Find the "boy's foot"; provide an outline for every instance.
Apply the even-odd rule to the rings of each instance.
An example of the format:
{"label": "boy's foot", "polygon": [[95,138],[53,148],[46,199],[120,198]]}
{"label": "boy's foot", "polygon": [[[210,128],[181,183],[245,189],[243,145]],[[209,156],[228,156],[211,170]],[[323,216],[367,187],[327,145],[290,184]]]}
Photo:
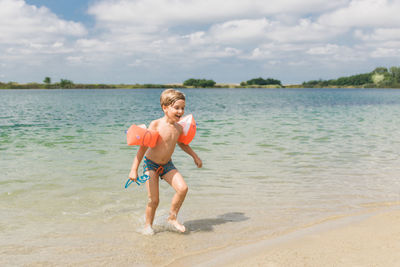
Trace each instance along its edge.
{"label": "boy's foot", "polygon": [[147,226],[143,229],[142,234],[147,235],[154,235],[154,231],[150,225],[148,226]]}
{"label": "boy's foot", "polygon": [[180,224],[177,220],[170,220],[169,218],[168,223],[170,224],[177,230],[180,232],[183,232],[181,233],[185,232],[186,229],[184,225]]}

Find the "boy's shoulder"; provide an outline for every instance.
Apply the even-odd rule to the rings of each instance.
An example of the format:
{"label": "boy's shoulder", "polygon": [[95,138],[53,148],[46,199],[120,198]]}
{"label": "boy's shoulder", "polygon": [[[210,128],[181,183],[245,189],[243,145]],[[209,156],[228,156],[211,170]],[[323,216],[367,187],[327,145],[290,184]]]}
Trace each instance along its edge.
{"label": "boy's shoulder", "polygon": [[[158,130],[159,128],[163,123],[163,118],[159,118],[159,119],[154,120],[150,122],[149,127],[149,129]],[[175,127],[177,128],[179,132],[182,132],[183,130],[183,128],[181,124],[177,123],[175,123]]]}
{"label": "boy's shoulder", "polygon": [[150,122],[149,127],[150,129],[154,129],[157,128],[157,127],[159,124],[162,118],[161,118],[154,120]]}

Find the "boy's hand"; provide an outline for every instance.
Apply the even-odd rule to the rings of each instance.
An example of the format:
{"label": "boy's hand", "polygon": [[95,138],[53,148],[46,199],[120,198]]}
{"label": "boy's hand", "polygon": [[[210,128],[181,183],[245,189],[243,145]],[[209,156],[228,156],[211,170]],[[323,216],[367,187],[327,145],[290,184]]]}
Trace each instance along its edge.
{"label": "boy's hand", "polygon": [[198,157],[194,157],[194,161],[198,168],[201,168],[202,166],[202,160]]}
{"label": "boy's hand", "polygon": [[137,179],[138,175],[137,171],[132,171],[129,173],[129,177],[127,177],[135,182],[137,182]]}

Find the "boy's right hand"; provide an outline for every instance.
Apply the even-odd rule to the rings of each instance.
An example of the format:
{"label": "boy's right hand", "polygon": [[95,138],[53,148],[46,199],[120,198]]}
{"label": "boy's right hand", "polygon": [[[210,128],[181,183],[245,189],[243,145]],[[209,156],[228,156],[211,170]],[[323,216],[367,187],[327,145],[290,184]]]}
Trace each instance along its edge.
{"label": "boy's right hand", "polygon": [[195,156],[194,161],[198,168],[201,168],[202,166],[202,160],[198,157],[196,157]]}
{"label": "boy's right hand", "polygon": [[136,171],[132,171],[129,173],[129,177],[127,177],[135,182],[137,182],[138,172]]}

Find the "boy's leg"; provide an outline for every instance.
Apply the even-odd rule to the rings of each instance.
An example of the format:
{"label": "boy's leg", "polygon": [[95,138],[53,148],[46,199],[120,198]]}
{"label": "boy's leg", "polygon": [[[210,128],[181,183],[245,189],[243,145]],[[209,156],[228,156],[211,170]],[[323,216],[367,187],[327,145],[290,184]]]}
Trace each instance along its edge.
{"label": "boy's leg", "polygon": [[159,180],[158,175],[154,172],[156,171],[149,171],[148,176],[149,174],[150,178],[147,182],[146,180],[146,186],[148,193],[148,202],[147,204],[145,213],[146,219],[145,227],[152,227],[155,215],[155,213],[159,203]]}
{"label": "boy's leg", "polygon": [[176,192],[172,199],[170,214],[168,220],[176,229],[182,232],[186,231],[185,230],[185,227],[177,221],[177,215],[181,207],[186,195],[188,191],[188,187],[181,174],[175,169],[167,173],[163,176],[163,179],[173,187]]}

